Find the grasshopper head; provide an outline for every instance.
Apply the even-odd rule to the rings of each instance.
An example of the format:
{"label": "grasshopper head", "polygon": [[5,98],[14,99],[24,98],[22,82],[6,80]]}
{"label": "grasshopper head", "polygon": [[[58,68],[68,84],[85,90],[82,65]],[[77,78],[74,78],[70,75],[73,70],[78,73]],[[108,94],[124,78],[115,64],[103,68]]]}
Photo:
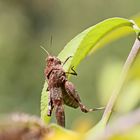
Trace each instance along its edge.
{"label": "grasshopper head", "polygon": [[51,56],[49,55],[46,60],[47,62],[47,66],[50,66],[61,65],[61,61],[56,57],[55,56]]}

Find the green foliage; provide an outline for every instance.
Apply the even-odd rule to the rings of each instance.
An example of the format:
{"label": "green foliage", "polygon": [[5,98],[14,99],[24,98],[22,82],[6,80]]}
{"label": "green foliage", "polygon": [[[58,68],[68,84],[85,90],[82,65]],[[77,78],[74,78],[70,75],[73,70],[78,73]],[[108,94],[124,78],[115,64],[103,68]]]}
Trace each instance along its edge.
{"label": "green foliage", "polygon": [[[100,41],[102,42],[101,45],[108,43],[105,40],[103,44],[103,41],[102,41],[104,37],[109,36],[109,37],[111,41],[114,40],[113,31],[114,31],[125,28],[126,30],[126,27],[131,29],[132,30],[137,33],[138,32],[140,31],[139,29],[133,21],[121,18],[113,18],[105,20],[104,21],[89,28],[84,31],[78,35],[67,44],[58,56],[63,63],[67,57],[68,58],[69,56],[73,56],[72,57],[64,66],[65,71],[69,71],[72,66],[73,66],[76,68],[81,61],[82,60],[90,53],[93,52],[93,48],[95,50],[100,48],[100,44],[99,46]],[[103,131],[110,116],[110,111],[109,113],[105,113],[105,118],[104,116],[102,117],[106,119],[103,119],[94,127],[87,133],[87,138],[89,139],[94,138],[100,134]],[[42,91],[41,104],[41,118],[46,122],[44,123],[48,123],[50,119],[51,118],[46,115],[47,113],[47,97],[48,95],[46,90],[47,88],[47,83],[46,81],[44,87]],[[122,86],[124,81],[125,76],[124,76],[121,84],[119,84],[118,88],[119,88],[114,94],[116,94],[114,99],[112,106],[113,108],[114,102],[120,91],[120,88],[119,86]],[[127,69],[126,68],[127,72],[129,69],[129,65]],[[107,35],[111,32],[111,36]],[[130,30],[128,30],[128,32],[129,34]],[[124,35],[124,33],[121,34]],[[127,34],[127,31],[125,31],[126,32]]]}
{"label": "green foliage", "polygon": [[[89,28],[83,32],[78,35],[72,40],[67,44],[58,56],[62,62],[68,57],[71,56],[73,57],[68,61],[64,67],[65,71],[69,71],[70,67],[72,66],[76,67],[80,62],[81,60],[85,58],[96,45],[97,44],[98,44],[100,40],[109,33],[116,29],[123,27],[133,27],[133,23],[130,21],[126,19],[120,18],[113,18],[106,20],[96,25]],[[51,118],[46,115],[47,109],[47,95],[48,95],[46,91],[47,87],[47,83],[45,83],[42,93],[41,102],[41,118],[46,122],[50,121],[48,120]]]}
{"label": "green foliage", "polygon": [[93,48],[96,48],[96,45],[109,33],[119,28],[124,27],[132,27],[133,25],[134,24],[130,21],[126,19],[120,18],[110,18],[112,19],[108,19],[87,29],[81,33],[68,43],[61,52],[58,56],[58,58],[59,58],[63,61],[69,56],[73,56],[71,60],[67,64],[64,68],[66,71],[70,69],[70,66],[74,66],[76,67],[80,62],[83,59],[88,55]]}
{"label": "green foliage", "polygon": [[[39,115],[39,107],[40,93],[44,80],[44,73],[43,75],[45,53],[43,53],[39,46],[44,45],[51,54],[57,54],[64,47],[66,42],[74,36],[86,28],[103,20],[108,17],[112,17],[117,14],[121,17],[128,17],[134,21],[135,21],[138,26],[140,25],[140,14],[130,17],[133,13],[139,11],[140,0],[132,1],[131,0],[125,1],[82,1],[78,0],[64,1],[28,1],[6,0],[0,0],[0,49],[0,62],[1,66],[0,71],[0,101],[1,105],[0,108],[1,116],[3,113],[16,112],[24,112]],[[76,86],[83,103],[90,107],[106,105],[113,89],[116,87],[117,80],[120,75],[120,71],[122,70],[122,65],[127,55],[135,36],[134,30],[128,26],[123,26],[111,31],[103,36],[99,41],[93,42],[94,38],[91,39],[91,44],[93,43],[92,47],[86,43],[84,49],[88,47],[90,48],[90,52],[84,52],[84,56],[77,61],[77,57],[76,55],[79,47],[83,42],[88,42],[89,38],[85,36],[92,30],[82,35],[68,47],[71,51],[67,50],[65,46],[63,55],[62,51],[58,57],[59,57],[64,61],[66,57],[72,54],[73,58],[64,66],[67,71],[76,61],[78,76],[79,77],[71,79]],[[140,101],[140,64],[140,58],[137,58],[129,73],[126,81],[120,93],[112,115],[110,121],[116,122],[119,115],[125,114],[140,106]],[[102,112],[95,112],[86,114],[82,113],[79,109],[75,110],[65,106],[67,124],[67,128],[72,128],[78,126],[81,127],[84,117],[86,121],[91,118],[92,123],[90,122],[92,126],[97,123],[97,119],[99,122],[94,128],[94,133],[101,131],[105,126],[104,121],[99,121]],[[42,113],[41,118],[48,124],[50,118],[46,116],[47,108],[47,95],[46,91],[47,83],[45,83],[42,95],[41,106]],[[125,133],[114,134],[113,139],[136,139],[133,134],[133,127],[131,130],[127,131],[125,137],[121,137]],[[50,126],[58,132],[59,127],[64,136],[66,129],[61,129],[57,124],[56,127]],[[53,44],[51,48],[48,42],[51,34],[53,37]],[[88,53],[92,55],[94,51],[96,53],[92,56],[84,58]],[[133,35],[125,38],[122,37],[133,33]],[[107,44],[108,48],[100,49],[106,45]],[[77,119],[81,123],[78,125],[77,125]],[[116,42],[111,42],[118,39],[121,39]],[[81,64],[82,59],[86,59]],[[68,138],[63,136],[63,140]],[[80,55],[83,54],[81,49]],[[123,8],[125,7],[127,2],[127,8]],[[132,122],[136,120],[134,117]],[[91,138],[93,132],[91,130]],[[110,62],[109,65],[105,62]],[[136,130],[137,134],[139,129]],[[132,115],[135,112],[131,112]],[[78,118],[82,118],[82,121]],[[17,130],[21,130],[19,127]],[[56,139],[60,139],[57,136]],[[15,129],[15,124],[13,125]]]}

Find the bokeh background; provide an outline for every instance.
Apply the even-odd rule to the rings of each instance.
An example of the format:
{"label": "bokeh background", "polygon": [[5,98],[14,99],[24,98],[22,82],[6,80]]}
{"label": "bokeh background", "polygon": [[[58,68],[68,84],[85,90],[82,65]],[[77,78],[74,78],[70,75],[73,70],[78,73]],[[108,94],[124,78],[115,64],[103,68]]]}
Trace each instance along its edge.
{"label": "bokeh background", "polygon": [[[15,112],[23,112],[40,116],[40,101],[41,91],[45,80],[44,75],[45,62],[46,54],[41,50],[40,45],[42,45],[52,54],[57,56],[57,55],[70,40],[79,33],[89,27],[105,19],[112,17],[121,17],[128,18],[140,12],[140,0],[19,0],[0,0],[0,114]],[[75,84],[83,102],[85,104],[89,107],[94,107],[103,106],[101,92],[104,92],[106,87],[101,89],[107,82],[109,86],[108,79],[110,75],[110,69],[106,66],[116,62],[120,67],[125,60],[135,39],[135,35],[133,34],[109,44],[84,60],[77,69],[78,76],[70,79]],[[85,114],[81,113],[79,109],[75,110],[66,106],[66,115],[67,127],[72,127],[77,124],[78,121],[82,121],[90,118],[91,123],[96,123],[101,118],[102,112],[97,112]],[[116,70],[119,68],[114,65],[112,70],[114,75],[116,76]],[[53,38],[53,42],[50,46],[50,41],[51,35]],[[106,76],[106,81],[103,82],[102,75]],[[110,78],[109,81],[114,80]],[[52,120],[54,122],[54,116]]]}

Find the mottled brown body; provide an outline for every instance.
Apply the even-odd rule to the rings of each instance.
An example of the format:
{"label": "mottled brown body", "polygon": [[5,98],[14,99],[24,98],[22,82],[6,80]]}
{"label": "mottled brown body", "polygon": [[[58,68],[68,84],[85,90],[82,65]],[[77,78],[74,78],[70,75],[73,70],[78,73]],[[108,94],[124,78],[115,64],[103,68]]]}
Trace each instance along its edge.
{"label": "mottled brown body", "polygon": [[[55,108],[55,114],[57,121],[58,124],[64,127],[65,127],[65,118],[64,107],[63,105],[65,104],[71,107],[76,108],[80,107],[81,111],[86,113],[87,112],[98,110],[103,108],[88,109],[82,104],[79,96],[76,92],[75,87],[72,83],[67,80],[67,78],[66,74],[70,74],[77,75],[75,71],[72,69],[70,69],[74,72],[65,72],[62,66],[61,62],[58,58],[49,55],[46,61],[47,61],[47,65],[45,69],[45,74],[46,78],[48,81],[48,89],[46,90],[50,91],[48,93],[49,102],[48,100],[48,110],[47,115],[50,116],[51,116],[53,108]],[[63,64],[68,60],[67,58],[66,60]]]}

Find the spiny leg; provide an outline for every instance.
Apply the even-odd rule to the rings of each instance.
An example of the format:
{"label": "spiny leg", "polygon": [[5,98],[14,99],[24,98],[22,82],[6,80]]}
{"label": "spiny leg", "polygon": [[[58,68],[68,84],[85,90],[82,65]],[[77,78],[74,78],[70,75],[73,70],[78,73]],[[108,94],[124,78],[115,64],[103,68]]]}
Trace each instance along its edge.
{"label": "spiny leg", "polygon": [[50,116],[52,115],[52,111],[54,107],[52,104],[52,101],[51,101],[48,106],[48,110],[47,115]]}
{"label": "spiny leg", "polygon": [[74,71],[74,66],[71,67],[72,73],[70,73],[77,76],[77,74],[75,70]]}
{"label": "spiny leg", "polygon": [[58,124],[63,127],[65,127],[65,117],[64,108],[61,102],[61,101],[55,106],[56,110],[55,115],[56,115],[57,123]]}
{"label": "spiny leg", "polygon": [[51,99],[50,92],[48,92],[48,110],[47,115],[50,116],[51,116],[52,112],[54,105],[53,107],[53,103]]}
{"label": "spiny leg", "polygon": [[80,102],[79,101],[79,106],[82,112],[86,113],[94,111],[102,110],[106,108],[105,107],[101,107],[97,108],[89,109],[84,105]]}
{"label": "spiny leg", "polygon": [[74,84],[68,81],[65,82],[65,87],[64,87],[66,92],[68,96],[67,99],[69,97],[70,98],[75,101],[74,102],[71,106],[69,102],[65,104],[67,104],[67,105],[75,108],[80,107],[81,111],[87,113],[88,112],[100,110],[102,110],[106,107],[95,108],[91,109],[88,109],[81,101],[80,96],[76,93],[75,86],[73,85]]}
{"label": "spiny leg", "polygon": [[72,72],[66,72],[66,74],[69,74],[77,76],[77,74],[75,70],[74,69],[73,70],[74,66],[71,67]]}

